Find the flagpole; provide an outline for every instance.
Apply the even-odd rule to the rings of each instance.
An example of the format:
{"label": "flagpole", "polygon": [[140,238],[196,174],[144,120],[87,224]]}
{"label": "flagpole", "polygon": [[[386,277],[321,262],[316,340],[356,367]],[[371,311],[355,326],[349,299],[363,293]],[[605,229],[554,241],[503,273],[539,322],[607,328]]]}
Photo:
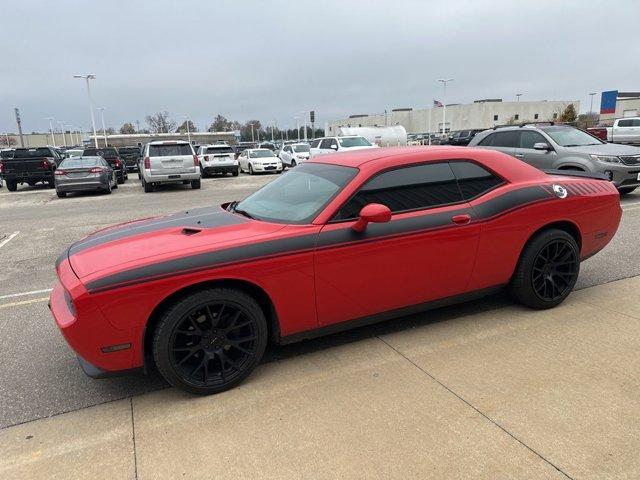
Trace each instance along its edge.
{"label": "flagpole", "polygon": [[433,107],[433,106],[429,109],[428,122],[428,144],[430,147],[431,143],[431,115]]}

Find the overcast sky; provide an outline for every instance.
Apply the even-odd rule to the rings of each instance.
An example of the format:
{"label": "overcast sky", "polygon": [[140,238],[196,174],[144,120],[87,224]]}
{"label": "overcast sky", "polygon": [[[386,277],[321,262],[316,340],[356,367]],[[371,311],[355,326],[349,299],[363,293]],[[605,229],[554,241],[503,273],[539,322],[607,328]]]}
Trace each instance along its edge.
{"label": "overcast sky", "polygon": [[81,2],[61,0],[19,0],[4,6],[0,32],[0,132],[16,131],[13,108],[20,107],[25,132],[48,130],[47,116],[87,129],[91,126],[84,83],[71,77],[77,73],[93,73],[98,77],[92,84],[95,106],[104,106],[107,126],[119,127],[126,121],[143,123],[146,114],[166,109],[180,123],[188,114],[200,130],[219,113],[241,122],[255,118],[265,123],[275,118],[280,126],[295,126],[294,117],[302,110],[315,109],[320,126],[327,120],[357,113],[375,113],[398,107],[422,108],[443,97],[438,78],[455,78],[448,88],[447,103],[464,103],[483,98],[515,99],[515,93],[523,93],[522,100],[580,100],[582,112],[589,109],[589,92],[598,92],[593,106],[599,105],[599,92],[611,89],[640,91],[640,43],[637,39],[640,1],[450,1],[401,0],[381,1],[318,0],[314,1],[193,1],[179,0]]}

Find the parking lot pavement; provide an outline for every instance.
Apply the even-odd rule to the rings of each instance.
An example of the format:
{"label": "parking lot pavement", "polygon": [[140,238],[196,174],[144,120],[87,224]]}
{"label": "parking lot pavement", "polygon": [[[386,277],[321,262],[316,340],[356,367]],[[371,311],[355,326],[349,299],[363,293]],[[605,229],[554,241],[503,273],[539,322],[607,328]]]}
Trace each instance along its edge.
{"label": "parking lot pavement", "polygon": [[[59,253],[72,242],[93,230],[115,223],[243,198],[278,176],[266,175],[204,179],[201,190],[192,190],[187,186],[166,187],[152,194],[144,194],[133,174],[129,181],[110,196],[90,194],[58,199],[53,191],[42,187],[21,189],[17,192],[0,191],[0,255],[2,262],[0,273],[0,333],[3,343],[0,359],[0,428],[164,388],[164,384],[156,375],[124,377],[97,381],[85,377],[80,370],[72,353],[57,330],[46,307],[46,297],[55,279],[54,262]],[[640,245],[636,240],[640,225],[640,195],[635,194],[623,199],[625,211],[619,233],[603,252],[583,263],[578,288],[640,274]],[[290,359],[344,341],[357,341],[378,330],[362,329],[356,332],[275,349],[271,354],[271,359]],[[484,310],[510,304],[498,297],[474,302],[471,309]]]}
{"label": "parking lot pavement", "polygon": [[111,478],[330,478],[637,478],[640,474],[640,383],[636,375],[640,365],[640,306],[634,297],[640,286],[640,276],[585,289],[572,295],[561,307],[546,311],[533,311],[505,302],[479,312],[472,304],[409,317],[402,329],[379,325],[370,337],[354,339],[352,332],[344,342],[325,343],[325,348],[262,365],[241,387],[212,397],[194,397],[169,388],[0,430],[0,478],[93,478],[98,474]]}

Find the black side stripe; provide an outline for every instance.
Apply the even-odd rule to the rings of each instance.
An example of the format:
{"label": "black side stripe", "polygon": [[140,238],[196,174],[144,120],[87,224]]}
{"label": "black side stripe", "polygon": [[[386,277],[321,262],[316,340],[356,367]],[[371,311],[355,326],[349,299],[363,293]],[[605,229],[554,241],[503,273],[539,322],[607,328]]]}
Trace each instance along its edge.
{"label": "black side stripe", "polygon": [[90,282],[85,286],[91,294],[98,292],[186,273],[190,273],[252,260],[290,254],[300,253],[318,248],[328,248],[356,242],[384,239],[391,236],[438,228],[453,226],[451,217],[461,213],[471,213],[476,221],[483,221],[535,202],[556,198],[540,186],[533,186],[509,192],[474,207],[473,212],[466,208],[441,213],[411,217],[381,224],[372,224],[362,233],[357,233],[349,228],[339,229],[319,234],[311,234],[263,242],[178,258],[117,273]]}

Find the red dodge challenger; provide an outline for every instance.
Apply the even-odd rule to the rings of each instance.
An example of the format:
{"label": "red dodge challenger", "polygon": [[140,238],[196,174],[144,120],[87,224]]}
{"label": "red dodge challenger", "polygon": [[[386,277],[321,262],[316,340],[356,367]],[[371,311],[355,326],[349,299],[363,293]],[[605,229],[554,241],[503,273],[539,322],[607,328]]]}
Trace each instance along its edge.
{"label": "red dodge challenger", "polygon": [[74,350],[84,371],[94,378],[143,368],[153,362],[170,385],[205,395],[226,390],[240,383],[258,365],[268,342],[287,343],[480,297],[506,286],[516,300],[534,309],[552,308],[562,302],[574,288],[581,261],[601,250],[614,236],[621,218],[618,191],[607,180],[545,173],[502,153],[455,147],[410,147],[366,150],[328,155],[305,162],[241,201],[118,225],[92,234],[72,245],[56,262],[59,281],[51,293],[50,308],[63,335]]}

